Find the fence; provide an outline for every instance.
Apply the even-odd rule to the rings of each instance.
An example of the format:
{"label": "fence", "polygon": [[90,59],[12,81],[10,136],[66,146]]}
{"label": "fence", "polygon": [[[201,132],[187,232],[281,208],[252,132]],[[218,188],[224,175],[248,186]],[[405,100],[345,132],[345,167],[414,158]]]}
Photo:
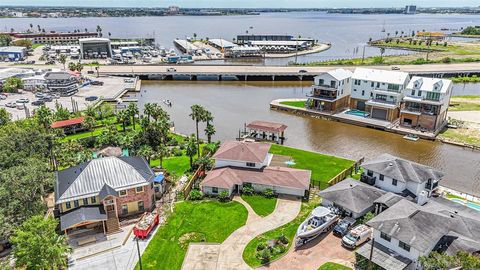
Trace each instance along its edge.
{"label": "fence", "polygon": [[193,188],[195,183],[198,178],[204,174],[204,172],[203,167],[199,167],[192,176],[189,180],[187,184],[185,185],[183,189],[183,193],[184,199],[187,199],[189,194]]}
{"label": "fence", "polygon": [[319,180],[311,180],[310,187],[313,188],[315,187],[321,190],[322,190],[339,182],[344,180],[347,176],[350,176],[354,173],[358,172],[360,164],[363,163],[364,159],[363,157],[357,161],[348,168],[344,170],[338,174],[329,181],[326,183]]}

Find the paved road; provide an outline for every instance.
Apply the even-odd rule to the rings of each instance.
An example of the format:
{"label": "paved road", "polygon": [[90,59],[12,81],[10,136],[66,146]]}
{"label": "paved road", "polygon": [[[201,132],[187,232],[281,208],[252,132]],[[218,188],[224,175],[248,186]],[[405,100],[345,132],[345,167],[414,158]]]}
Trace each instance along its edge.
{"label": "paved road", "polygon": [[[174,65],[170,66],[160,65],[118,65],[116,66],[101,66],[99,70],[100,74],[121,74],[125,75],[136,74],[159,74],[163,75],[170,74],[192,74],[215,75],[221,74],[230,75],[294,75],[302,75],[316,74],[339,68],[336,66],[307,67],[285,66],[260,66],[238,65]],[[401,71],[418,73],[453,72],[476,72],[480,71],[480,63],[463,63],[461,64],[439,64],[417,65],[398,65]],[[371,68],[391,70],[391,66],[368,66]],[[353,70],[358,66],[340,66],[343,68]],[[176,72],[166,72],[170,68],[175,68]],[[299,74],[300,69],[307,71],[306,73]]]}
{"label": "paved road", "polygon": [[190,244],[182,268],[184,270],[244,270],[251,269],[243,260],[242,255],[245,248],[252,239],[261,234],[283,225],[294,219],[298,214],[300,210],[301,204],[300,200],[281,197],[278,198],[276,207],[273,213],[263,218],[256,215],[249,205],[240,198],[236,197],[235,200],[243,204],[247,209],[249,214],[246,224],[234,232],[221,244]]}

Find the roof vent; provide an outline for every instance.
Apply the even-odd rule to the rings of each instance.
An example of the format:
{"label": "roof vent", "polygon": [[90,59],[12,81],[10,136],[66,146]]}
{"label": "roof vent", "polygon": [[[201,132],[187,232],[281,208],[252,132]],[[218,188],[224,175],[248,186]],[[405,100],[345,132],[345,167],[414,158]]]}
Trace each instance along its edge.
{"label": "roof vent", "polygon": [[393,162],[391,162],[387,165],[392,166],[393,166]]}

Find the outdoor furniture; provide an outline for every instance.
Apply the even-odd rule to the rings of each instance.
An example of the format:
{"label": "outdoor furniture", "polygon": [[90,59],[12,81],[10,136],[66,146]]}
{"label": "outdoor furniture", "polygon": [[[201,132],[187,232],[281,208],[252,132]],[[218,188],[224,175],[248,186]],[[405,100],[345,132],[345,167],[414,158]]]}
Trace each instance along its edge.
{"label": "outdoor furniture", "polygon": [[89,237],[85,237],[78,240],[77,243],[80,247],[81,246],[89,244],[96,242],[96,237],[94,236],[87,236]]}

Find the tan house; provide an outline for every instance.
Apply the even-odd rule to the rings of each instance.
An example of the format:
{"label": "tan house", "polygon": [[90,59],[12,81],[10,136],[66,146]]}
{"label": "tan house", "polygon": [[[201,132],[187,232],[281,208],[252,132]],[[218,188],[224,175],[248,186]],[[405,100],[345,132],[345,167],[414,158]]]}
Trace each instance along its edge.
{"label": "tan house", "polygon": [[119,231],[119,218],[151,210],[154,206],[154,196],[153,181],[155,177],[154,173],[142,157],[106,157],[89,161],[80,165],[56,172],[55,197],[55,203],[59,213],[61,230],[67,233],[77,230],[102,230],[106,234],[114,233]]}

